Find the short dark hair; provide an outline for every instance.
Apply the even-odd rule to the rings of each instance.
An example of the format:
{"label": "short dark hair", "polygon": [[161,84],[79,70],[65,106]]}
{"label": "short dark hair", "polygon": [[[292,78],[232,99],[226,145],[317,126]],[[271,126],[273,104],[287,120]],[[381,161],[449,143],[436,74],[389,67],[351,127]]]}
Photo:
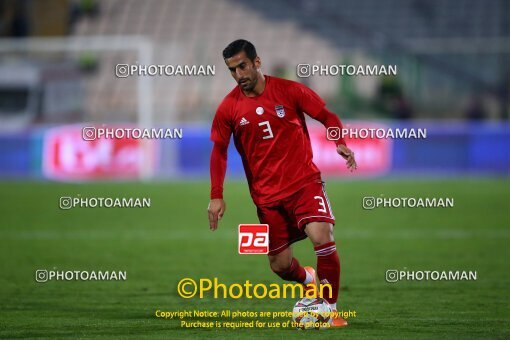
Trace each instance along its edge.
{"label": "short dark hair", "polygon": [[225,59],[230,58],[235,55],[242,51],[244,51],[249,59],[253,62],[257,56],[257,53],[254,45],[250,42],[241,38],[230,43],[223,51],[223,58]]}

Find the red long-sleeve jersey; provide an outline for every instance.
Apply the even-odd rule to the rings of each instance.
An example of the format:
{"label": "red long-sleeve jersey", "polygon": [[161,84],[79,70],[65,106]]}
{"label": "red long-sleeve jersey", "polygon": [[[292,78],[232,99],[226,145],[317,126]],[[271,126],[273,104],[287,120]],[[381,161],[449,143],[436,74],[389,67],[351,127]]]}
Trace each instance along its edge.
{"label": "red long-sleeve jersey", "polygon": [[[263,205],[289,196],[296,192],[304,185],[312,181],[321,179],[320,171],[314,163],[310,139],[306,125],[304,113],[321,122],[327,127],[343,128],[339,118],[325,108],[325,102],[313,91],[299,83],[270,76],[265,76],[266,83],[264,91],[256,97],[246,97],[238,85],[227,95],[217,109],[212,125],[211,139],[214,143],[211,159],[211,199],[222,198],[227,156],[227,149],[232,133],[236,147],[241,157],[253,200],[256,205]],[[341,138],[336,144],[346,144]]]}

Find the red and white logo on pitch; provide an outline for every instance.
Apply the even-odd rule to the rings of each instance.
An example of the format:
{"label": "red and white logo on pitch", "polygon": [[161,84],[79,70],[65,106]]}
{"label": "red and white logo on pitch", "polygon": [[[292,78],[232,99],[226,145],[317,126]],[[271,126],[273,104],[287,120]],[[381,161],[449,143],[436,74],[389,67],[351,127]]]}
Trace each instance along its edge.
{"label": "red and white logo on pitch", "polygon": [[269,251],[269,224],[240,224],[238,231],[238,250],[239,254],[267,254]]}

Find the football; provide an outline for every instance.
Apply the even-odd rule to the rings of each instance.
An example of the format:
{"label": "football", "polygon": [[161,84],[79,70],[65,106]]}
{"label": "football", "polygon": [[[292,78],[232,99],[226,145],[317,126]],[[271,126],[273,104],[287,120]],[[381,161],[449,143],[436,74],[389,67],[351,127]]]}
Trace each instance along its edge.
{"label": "football", "polygon": [[321,298],[302,298],[294,306],[292,315],[293,315],[294,326],[300,329],[322,329],[329,328],[330,326],[332,312],[332,308],[327,301]]}

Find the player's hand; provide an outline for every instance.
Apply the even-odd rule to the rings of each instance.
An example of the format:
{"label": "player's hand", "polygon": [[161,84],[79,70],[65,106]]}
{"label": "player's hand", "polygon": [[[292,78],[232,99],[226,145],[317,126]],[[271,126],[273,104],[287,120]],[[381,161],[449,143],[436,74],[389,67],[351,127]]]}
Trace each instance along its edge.
{"label": "player's hand", "polygon": [[208,208],[209,222],[210,230],[213,231],[217,229],[218,225],[218,221],[222,218],[224,213],[226,209],[226,205],[223,199],[211,199]]}
{"label": "player's hand", "polygon": [[357,164],[355,158],[354,152],[344,145],[342,144],[341,144],[337,146],[337,150],[338,154],[342,156],[346,161],[347,168],[352,172],[357,169]]}

